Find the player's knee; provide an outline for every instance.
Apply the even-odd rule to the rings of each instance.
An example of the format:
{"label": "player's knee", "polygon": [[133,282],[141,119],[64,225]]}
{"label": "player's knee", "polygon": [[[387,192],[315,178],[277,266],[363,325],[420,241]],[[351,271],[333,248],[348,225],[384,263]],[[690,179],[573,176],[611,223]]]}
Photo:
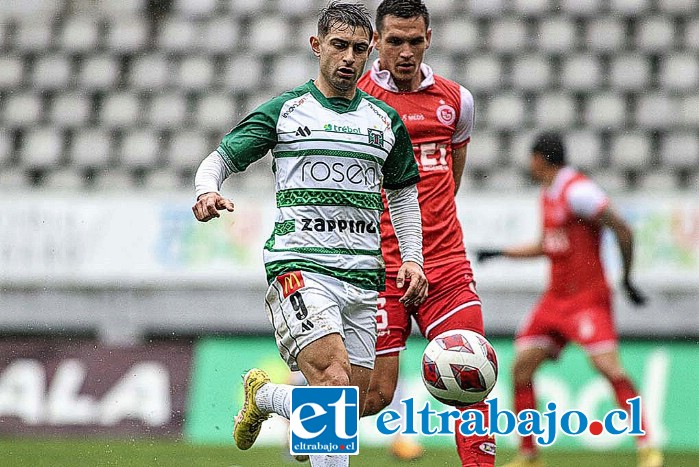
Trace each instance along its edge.
{"label": "player's knee", "polygon": [[316,375],[316,381],[314,385],[325,386],[349,386],[350,382],[350,376],[351,368],[338,362],[330,362],[328,365],[318,371]]}

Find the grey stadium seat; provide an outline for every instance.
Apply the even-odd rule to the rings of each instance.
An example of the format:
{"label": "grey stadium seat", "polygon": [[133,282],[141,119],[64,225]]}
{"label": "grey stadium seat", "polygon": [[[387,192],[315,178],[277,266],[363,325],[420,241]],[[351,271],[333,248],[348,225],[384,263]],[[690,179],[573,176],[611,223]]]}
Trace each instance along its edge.
{"label": "grey stadium seat", "polygon": [[158,136],[154,131],[138,129],[132,130],[126,133],[123,138],[119,153],[119,160],[126,168],[140,168],[151,169],[156,168],[160,154],[160,144]]}
{"label": "grey stadium seat", "polygon": [[664,55],[660,60],[660,65],[659,80],[662,87],[670,90],[683,91],[696,89],[699,85],[699,59],[696,53],[677,53],[669,55]]}
{"label": "grey stadium seat", "polygon": [[471,18],[459,15],[459,16],[450,18],[441,25],[434,26],[433,35],[433,43],[438,45],[446,51],[453,53],[467,53],[472,51],[477,48],[481,39],[476,22]]}
{"label": "grey stadium seat", "polygon": [[600,135],[594,131],[586,130],[581,130],[568,133],[565,138],[568,162],[573,166],[585,170],[599,170],[603,162],[602,141]]}
{"label": "grey stadium seat", "polygon": [[575,124],[577,115],[576,103],[574,97],[568,92],[554,92],[542,94],[538,97],[535,104],[534,115],[536,128],[568,128]]}
{"label": "grey stadium seat", "polygon": [[586,17],[595,16],[600,12],[602,4],[602,0],[561,0],[560,6],[563,11],[574,16]]}
{"label": "grey stadium seat", "polygon": [[0,89],[17,88],[21,85],[24,78],[24,61],[21,56],[5,54],[7,55],[0,56]]}
{"label": "grey stadium seat", "polygon": [[63,147],[63,137],[62,132],[53,127],[41,127],[30,130],[25,134],[19,151],[21,164],[23,167],[31,169],[40,169],[55,168],[60,164]]}
{"label": "grey stadium seat", "polygon": [[32,76],[32,84],[39,89],[46,90],[51,90],[60,89],[68,87],[73,78],[70,60],[66,55],[59,54],[47,55],[40,57],[34,66],[34,70]]}
{"label": "grey stadium seat", "polygon": [[692,169],[699,169],[699,135],[696,130],[692,131],[673,132],[665,135],[662,140],[660,150],[660,159],[663,165],[670,168],[679,169],[689,168]]}
{"label": "grey stadium seat", "polygon": [[460,80],[464,86],[474,92],[481,91],[491,91],[500,88],[503,82],[503,68],[501,60],[497,56],[490,54],[477,54],[465,62],[465,71],[464,75]]}
{"label": "grey stadium seat", "polygon": [[197,55],[183,58],[177,67],[176,84],[180,87],[186,90],[200,90],[210,88],[214,80],[215,72],[215,68],[213,62],[209,57],[201,55]]}
{"label": "grey stadium seat", "polygon": [[502,146],[501,139],[497,133],[491,132],[479,132],[473,135],[472,139],[467,148],[467,164],[466,171],[474,169],[492,170],[498,166],[502,152]]}
{"label": "grey stadium seat", "polygon": [[188,19],[212,16],[215,12],[218,6],[218,0],[199,0],[195,1],[189,0],[175,0],[173,3],[175,13],[179,16]]}
{"label": "grey stadium seat", "polygon": [[69,159],[72,165],[81,169],[88,168],[105,168],[110,164],[112,155],[112,138],[109,132],[103,128],[99,127],[85,128],[78,130],[73,137],[69,150]]}
{"label": "grey stadium seat", "polygon": [[229,60],[225,67],[223,78],[223,86],[227,89],[234,91],[249,90],[254,90],[258,89],[263,78],[263,74],[262,63],[253,55],[236,55]]}
{"label": "grey stadium seat", "polygon": [[678,123],[678,103],[675,97],[663,92],[658,93],[645,93],[639,96],[637,101],[635,113],[635,120],[640,128],[661,129],[671,128]]}
{"label": "grey stadium seat", "polygon": [[552,53],[567,53],[574,48],[577,42],[576,27],[573,21],[567,17],[557,16],[546,16],[538,23],[538,33],[536,37],[538,49]]}
{"label": "grey stadium seat", "polygon": [[70,17],[63,25],[60,34],[60,43],[62,48],[68,52],[73,53],[78,52],[78,53],[91,51],[96,48],[99,42],[99,17],[84,15]]}
{"label": "grey stadium seat", "polygon": [[470,16],[479,17],[499,17],[506,9],[507,2],[504,0],[467,0],[468,10]]}
{"label": "grey stadium seat", "polygon": [[523,99],[520,95],[506,93],[502,93],[493,97],[488,106],[486,119],[490,127],[496,129],[505,129],[512,130],[521,128],[524,124],[526,113],[526,107]]}
{"label": "grey stadium seat", "polygon": [[527,16],[536,16],[534,17],[544,16],[551,7],[551,0],[512,0],[512,8],[517,14]]}
{"label": "grey stadium seat", "polygon": [[602,17],[589,22],[586,28],[585,45],[587,49],[599,52],[613,52],[622,49],[626,40],[627,34],[623,18],[617,17]]}
{"label": "grey stadium seat", "polygon": [[256,53],[278,53],[280,48],[286,46],[285,41],[280,41],[280,38],[289,37],[292,33],[289,23],[281,18],[272,16],[268,17],[262,16],[254,19],[251,26],[248,47]]}
{"label": "grey stadium seat", "polygon": [[151,127],[159,129],[163,128],[174,129],[180,128],[185,124],[188,114],[187,103],[184,95],[179,93],[159,93],[153,97],[150,103],[150,107],[148,115],[149,122]]}
{"label": "grey stadium seat", "polygon": [[195,169],[198,165],[214,148],[210,147],[208,140],[200,131],[181,131],[173,135],[168,152],[168,165],[175,169]]}
{"label": "grey stadium seat", "polygon": [[623,126],[627,116],[625,99],[617,93],[604,92],[590,96],[585,107],[584,115],[585,123],[593,128],[603,129],[606,128],[616,129]]}
{"label": "grey stadium seat", "polygon": [[17,92],[9,95],[2,109],[2,117],[3,127],[12,128],[23,126],[32,126],[41,120],[43,113],[42,100],[38,92],[27,92],[23,93]]}
{"label": "grey stadium seat", "polygon": [[131,53],[139,51],[146,47],[149,37],[149,27],[143,16],[119,16],[109,21],[108,23],[106,43],[108,48],[114,52]]}
{"label": "grey stadium seat", "polygon": [[648,57],[636,53],[632,54],[617,55],[612,59],[611,68],[609,76],[611,87],[622,91],[636,90],[635,91],[647,88],[650,82],[651,74],[651,63]]}
{"label": "grey stadium seat", "polygon": [[139,56],[135,58],[132,64],[129,76],[129,82],[135,89],[160,89],[169,85],[173,75],[172,70],[173,66],[172,62],[165,57],[165,55],[158,53]]}
{"label": "grey stadium seat", "polygon": [[202,25],[201,40],[201,48],[211,53],[221,53],[230,54],[239,42],[240,29],[237,21],[230,17],[221,17],[217,16],[206,22]]}
{"label": "grey stadium seat", "polygon": [[675,27],[673,21],[667,17],[657,16],[655,17],[649,17],[641,21],[637,26],[636,41],[636,47],[643,51],[654,52],[663,52],[672,48],[675,32]]}
{"label": "grey stadium seat", "polygon": [[610,9],[614,15],[618,13],[626,15],[639,15],[645,13],[649,9],[650,5],[650,0],[611,0],[610,5]]}
{"label": "grey stadium seat", "polygon": [[528,37],[525,23],[518,18],[507,18],[503,19],[496,19],[491,22],[487,31],[487,42],[490,50],[500,53],[519,53],[522,49],[527,47],[529,38]]}
{"label": "grey stadium seat", "polygon": [[680,100],[679,107],[679,123],[685,126],[694,128],[699,127],[699,94],[687,94]]}
{"label": "grey stadium seat", "polygon": [[602,67],[597,57],[586,55],[573,55],[565,58],[562,64],[561,83],[564,88],[576,91],[592,91],[599,88],[602,80]]}
{"label": "grey stadium seat", "polygon": [[109,95],[105,99],[102,105],[100,120],[106,127],[117,128],[130,127],[138,124],[142,121],[143,107],[137,95],[127,92],[122,92]]}
{"label": "grey stadium seat", "polygon": [[78,73],[77,82],[79,88],[91,90],[104,90],[112,88],[118,80],[120,73],[120,69],[114,57],[106,55],[95,55],[83,59],[80,65],[80,69]]}
{"label": "grey stadium seat", "polygon": [[90,97],[84,93],[74,92],[63,92],[58,94],[53,100],[50,111],[50,120],[58,127],[73,127],[85,125],[91,116],[92,104]]}
{"label": "grey stadium seat", "polygon": [[175,17],[169,18],[161,25],[157,40],[157,46],[159,50],[170,53],[183,53],[192,51],[198,48],[201,35],[199,25],[194,21],[185,18]]}
{"label": "grey stadium seat", "polygon": [[648,167],[651,161],[651,146],[649,138],[646,133],[636,132],[629,132],[627,133],[620,133],[612,138],[610,154],[610,159],[614,167],[622,169],[635,170],[643,170]]}
{"label": "grey stadium seat", "polygon": [[512,67],[512,74],[511,76],[512,86],[516,89],[530,90],[535,91],[545,89],[550,86],[552,75],[550,62],[546,57],[538,54],[532,55],[521,55],[515,58]]}
{"label": "grey stadium seat", "polygon": [[198,103],[195,113],[195,123],[197,127],[207,130],[220,132],[222,134],[234,126],[241,117],[236,111],[236,107],[232,93],[206,93]]}

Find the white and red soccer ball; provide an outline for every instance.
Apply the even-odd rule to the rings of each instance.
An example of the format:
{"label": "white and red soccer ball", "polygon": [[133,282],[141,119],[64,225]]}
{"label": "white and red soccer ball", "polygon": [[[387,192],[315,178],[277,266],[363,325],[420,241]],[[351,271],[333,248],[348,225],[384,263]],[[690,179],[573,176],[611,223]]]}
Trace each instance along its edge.
{"label": "white and red soccer ball", "polygon": [[429,342],[423,354],[422,363],[422,378],[426,388],[436,399],[445,404],[460,407],[470,405],[484,400],[492,390],[497,380],[498,370],[498,365],[495,351],[489,342],[482,336],[475,332],[467,330],[452,330],[442,333]]}

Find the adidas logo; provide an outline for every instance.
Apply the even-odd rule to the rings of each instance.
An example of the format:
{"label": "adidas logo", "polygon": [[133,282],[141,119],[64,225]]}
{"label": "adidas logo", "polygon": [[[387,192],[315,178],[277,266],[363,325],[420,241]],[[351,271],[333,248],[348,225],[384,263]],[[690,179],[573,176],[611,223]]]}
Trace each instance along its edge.
{"label": "adidas logo", "polygon": [[311,131],[307,126],[305,127],[298,127],[297,131],[295,133],[296,136],[309,136],[311,135]]}

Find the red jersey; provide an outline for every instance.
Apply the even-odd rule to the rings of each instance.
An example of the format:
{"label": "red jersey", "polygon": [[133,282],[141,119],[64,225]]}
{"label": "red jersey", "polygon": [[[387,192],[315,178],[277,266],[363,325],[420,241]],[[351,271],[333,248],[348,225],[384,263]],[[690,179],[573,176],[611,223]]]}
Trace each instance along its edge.
{"label": "red jersey", "polygon": [[[377,59],[371,69],[360,78],[358,87],[373,96],[385,102],[398,112],[409,132],[420,172],[420,180],[417,186],[422,218],[424,268],[430,268],[458,261],[466,261],[469,275],[472,270],[466,259],[461,226],[458,220],[454,195],[455,184],[452,171],[452,151],[468,144],[473,123],[474,104],[471,94],[457,83],[435,75],[427,65],[422,64],[421,68],[424,78],[418,90],[411,92],[402,92],[397,89],[388,71],[380,69]],[[381,218],[382,250],[388,273],[396,273],[402,264],[397,239],[391,223],[384,194],[384,211]]]}
{"label": "red jersey", "polygon": [[551,261],[550,279],[548,292],[557,296],[568,296],[588,292],[592,294],[603,293],[608,294],[609,290],[604,273],[600,250],[602,234],[602,228],[596,221],[609,202],[605,194],[584,175],[567,167],[559,171],[551,186],[543,191],[541,199],[543,216],[543,249],[545,254]]}

